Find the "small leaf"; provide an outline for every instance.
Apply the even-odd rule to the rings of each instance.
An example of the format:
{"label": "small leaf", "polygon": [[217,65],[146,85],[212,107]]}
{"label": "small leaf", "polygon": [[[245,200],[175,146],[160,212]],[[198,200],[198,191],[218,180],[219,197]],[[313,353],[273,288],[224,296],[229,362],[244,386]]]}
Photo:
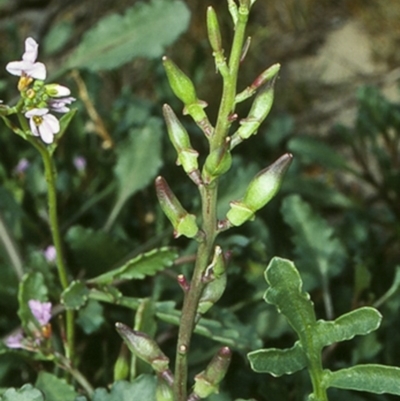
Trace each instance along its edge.
{"label": "small leaf", "polygon": [[89,291],[85,284],[81,281],[73,281],[68,287],[61,295],[61,303],[68,309],[73,309],[78,310],[86,304],[88,297]]}
{"label": "small leaf", "polygon": [[285,315],[288,320],[290,325],[296,330],[300,337],[305,330],[310,330],[316,323],[315,313],[313,308],[313,304],[308,293],[302,291],[302,283],[300,275],[292,262],[283,258],[274,257],[269,264],[265,273],[265,277],[270,286],[265,294],[265,301],[276,306],[279,312]]}
{"label": "small leaf", "polygon": [[80,326],[85,333],[89,335],[97,331],[101,327],[105,320],[103,313],[103,306],[98,302],[93,300],[89,300],[85,307],[79,310],[78,317],[76,321]]}
{"label": "small leaf", "polygon": [[173,43],[187,28],[190,16],[188,8],[182,1],[174,0],[166,1],[154,0],[149,3],[138,3],[126,10],[125,15],[112,14],[104,18],[93,28],[87,32],[80,44],[67,62],[67,68],[87,68],[93,71],[116,68],[128,62],[137,57],[157,58],[163,55],[165,47]]}
{"label": "small leaf", "polygon": [[142,375],[132,382],[122,381],[114,382],[109,393],[105,388],[100,388],[96,389],[92,397],[92,401],[131,401],[135,400],[142,401],[155,401],[156,378],[151,375]]}
{"label": "small leaf", "polygon": [[338,342],[351,339],[357,335],[365,335],[377,329],[380,325],[382,317],[380,313],[376,309],[369,307],[364,307],[352,311],[339,317],[333,322],[321,320],[317,322],[316,330],[314,334],[321,346],[326,346]]}
{"label": "small leaf", "polygon": [[10,388],[5,391],[0,398],[1,401],[44,401],[43,394],[39,390],[35,388],[30,384],[24,384],[21,388],[17,390],[14,388]]}
{"label": "small leaf", "polygon": [[297,195],[286,197],[282,205],[282,212],[285,222],[293,228],[294,232],[293,242],[295,243],[296,265],[302,274],[305,285],[307,291],[322,283],[327,282],[328,278],[336,275],[340,273],[344,265],[346,255],[344,247],[335,235],[333,228],[329,226],[327,222],[312,210],[309,204],[304,201]]}
{"label": "small leaf", "polygon": [[291,374],[300,370],[307,366],[307,358],[299,342],[296,342],[292,348],[286,349],[278,349],[274,348],[258,350],[249,353],[247,356],[250,362],[252,368],[255,372],[264,373],[269,373],[275,377],[284,375],[285,374]]}
{"label": "small leaf", "polygon": [[118,193],[116,202],[105,225],[106,232],[111,227],[125,203],[130,197],[150,184],[155,177],[162,164],[161,147],[162,139],[162,123],[160,118],[150,118],[145,126],[139,129],[132,129],[129,134],[129,138],[118,146],[117,151],[117,155],[118,159],[114,171],[116,177],[118,181]]}
{"label": "small leaf", "polygon": [[122,266],[116,269],[110,271],[90,280],[89,283],[94,284],[102,284],[100,285],[110,284],[115,280],[123,280],[142,279],[149,275],[153,275],[162,270],[172,265],[177,256],[177,251],[172,248],[164,247],[165,248],[155,249],[146,253],[139,255],[132,259]]}
{"label": "small leaf", "polygon": [[335,387],[345,389],[363,391],[379,394],[387,393],[389,394],[400,395],[400,368],[396,367],[373,364],[366,364],[364,365],[359,365],[333,372],[325,371],[327,387]]}
{"label": "small leaf", "polygon": [[79,226],[73,226],[67,231],[66,240],[71,249],[77,265],[81,268],[85,269],[89,277],[96,275],[108,270],[125,256],[128,251],[128,247],[116,241],[116,239],[104,231],[97,231]]}
{"label": "small leaf", "polygon": [[74,401],[78,394],[71,385],[67,383],[65,379],[61,379],[54,375],[41,370],[36,381],[35,386],[44,393],[46,401]]}
{"label": "small leaf", "polygon": [[23,327],[26,328],[29,321],[33,321],[33,316],[31,311],[28,305],[29,300],[35,300],[43,302],[47,302],[47,294],[48,292],[44,282],[43,274],[36,272],[32,272],[24,275],[20,283],[19,288],[18,298],[19,304],[18,316],[20,317]]}

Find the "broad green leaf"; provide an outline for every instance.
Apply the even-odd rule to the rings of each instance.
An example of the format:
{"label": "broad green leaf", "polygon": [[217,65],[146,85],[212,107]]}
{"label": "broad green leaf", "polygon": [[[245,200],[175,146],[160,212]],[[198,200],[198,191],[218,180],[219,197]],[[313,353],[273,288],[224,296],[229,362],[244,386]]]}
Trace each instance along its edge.
{"label": "broad green leaf", "polygon": [[296,261],[296,265],[301,273],[304,281],[306,290],[310,290],[318,285],[326,284],[329,278],[340,273],[344,265],[346,254],[343,246],[328,223],[312,210],[309,204],[304,201],[297,195],[286,197],[282,205],[282,212],[285,222],[291,226],[294,232],[293,241],[295,245]]}
{"label": "broad green leaf", "polygon": [[146,125],[139,129],[132,129],[127,140],[119,144],[117,150],[117,161],[114,172],[118,182],[118,189],[117,200],[105,225],[105,231],[111,227],[125,203],[130,197],[147,186],[155,177],[162,164],[161,146],[163,129],[161,119],[153,117],[149,119]]}
{"label": "broad green leaf", "polygon": [[333,372],[326,371],[325,374],[326,375],[325,380],[327,387],[335,387],[343,389],[363,391],[379,394],[387,393],[389,394],[400,395],[400,368],[396,367],[372,364],[367,364],[363,365],[359,365]]}
{"label": "broad green leaf", "polygon": [[317,323],[314,334],[321,346],[326,346],[338,342],[351,339],[357,335],[365,335],[377,329],[380,325],[382,317],[380,313],[376,309],[369,307],[363,307],[343,315],[338,318],[333,322],[320,320]]}
{"label": "broad green leaf", "polygon": [[20,283],[19,288],[18,298],[19,304],[18,315],[21,319],[22,325],[26,330],[28,322],[33,321],[33,316],[31,311],[28,305],[28,300],[35,300],[43,302],[47,302],[47,296],[48,292],[44,282],[43,274],[36,272],[32,272],[24,275]]}
{"label": "broad green leaf", "polygon": [[122,266],[89,280],[89,283],[94,284],[99,284],[101,285],[110,284],[115,280],[123,280],[142,279],[149,275],[151,276],[164,269],[171,266],[177,257],[177,252],[175,249],[168,247],[162,247],[164,248],[154,249],[146,253],[139,255],[132,259]]}
{"label": "broad green leaf", "polygon": [[11,388],[7,389],[4,393],[0,398],[0,401],[44,401],[44,397],[42,393],[38,389],[34,388],[31,384],[25,384],[19,389]]}
{"label": "broad green leaf", "polygon": [[62,292],[61,299],[61,303],[68,309],[73,309],[77,310],[84,306],[88,299],[89,290],[86,286],[82,281],[76,280],[71,283],[66,290]]}
{"label": "broad green leaf", "polygon": [[103,231],[95,231],[92,229],[79,226],[73,226],[67,231],[66,240],[72,252],[76,264],[81,268],[85,269],[87,276],[92,277],[103,272],[108,270],[125,256],[129,250],[127,246],[116,241],[114,237]]}
{"label": "broad green leaf", "polygon": [[296,136],[291,139],[288,144],[288,150],[292,152],[296,156],[306,163],[312,163],[332,169],[341,169],[354,172],[353,170],[348,164],[345,158],[324,142],[313,137],[301,135],[303,136]]}
{"label": "broad green leaf", "polygon": [[138,57],[157,58],[162,56],[166,47],[174,42],[187,28],[190,16],[188,8],[181,0],[154,0],[149,3],[139,2],[125,11],[124,15],[112,14],[102,19],[97,25],[87,32],[81,41],[79,46],[67,61],[67,68],[87,68],[93,71],[116,68]]}
{"label": "broad green leaf", "polygon": [[296,342],[292,348],[286,349],[278,349],[274,348],[258,350],[249,353],[247,356],[250,362],[252,368],[255,372],[264,373],[269,373],[275,377],[284,375],[285,374],[291,374],[304,368],[307,366],[307,358],[299,342]]}
{"label": "broad green leaf", "polygon": [[77,395],[78,395],[74,389],[71,385],[67,383],[65,379],[58,378],[58,377],[50,373],[44,371],[40,371],[37,379],[35,385],[35,387],[42,391],[45,397],[46,401],[74,401]]}
{"label": "broad green leaf", "polygon": [[265,272],[265,276],[266,280],[270,286],[265,293],[265,301],[275,305],[280,313],[284,314],[290,324],[301,337],[304,330],[310,330],[316,323],[315,313],[313,308],[313,304],[308,293],[302,291],[302,283],[300,275],[292,262],[283,258],[274,257],[269,264]]}
{"label": "broad green leaf", "polygon": [[89,335],[97,331],[104,324],[105,320],[103,313],[103,306],[98,302],[93,300],[89,300],[89,302],[83,308],[79,310],[78,315],[76,321],[80,326],[85,333]]}
{"label": "broad green leaf", "polygon": [[142,375],[132,382],[122,381],[114,382],[109,392],[106,388],[100,388],[96,389],[91,400],[94,401],[155,401],[156,378],[151,375]]}

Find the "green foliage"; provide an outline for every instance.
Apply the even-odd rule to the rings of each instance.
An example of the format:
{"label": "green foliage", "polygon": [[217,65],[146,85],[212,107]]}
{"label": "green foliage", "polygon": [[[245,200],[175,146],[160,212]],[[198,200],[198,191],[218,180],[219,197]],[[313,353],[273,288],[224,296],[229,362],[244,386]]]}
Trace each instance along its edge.
{"label": "green foliage", "polygon": [[35,387],[43,393],[46,401],[74,401],[78,394],[74,389],[72,385],[68,384],[66,380],[41,370],[35,383]]}
{"label": "green foliage", "polygon": [[29,384],[26,384],[17,390],[14,388],[8,388],[0,398],[1,401],[44,401],[44,396],[40,391]]}
{"label": "green foliage", "polygon": [[313,304],[308,293],[302,291],[302,282],[300,276],[293,263],[287,260],[275,257],[266,268],[265,277],[269,285],[265,295],[266,302],[275,305],[279,312],[283,314],[297,334],[299,339],[292,348],[282,350],[274,348],[254,351],[248,354],[249,359],[253,370],[279,376],[293,373],[304,368],[308,368],[314,390],[309,399],[327,400],[326,388],[333,387],[378,393],[387,393],[400,395],[400,389],[398,385],[400,378],[400,368],[380,365],[356,365],[352,367],[332,372],[328,369],[322,370],[321,352],[323,348],[334,343],[351,339],[357,335],[365,335],[378,328],[381,321],[381,316],[377,310],[369,307],[360,308],[340,317],[333,321],[316,320]]}
{"label": "green foliage", "polygon": [[180,34],[186,30],[189,22],[189,12],[184,3],[178,0],[167,0],[159,1],[154,0],[150,3],[138,3],[134,6],[126,10],[124,15],[111,14],[103,19],[93,28],[87,32],[80,44],[67,62],[68,68],[86,68],[94,71],[117,68],[137,57],[156,58],[162,55],[166,46],[174,42]]}

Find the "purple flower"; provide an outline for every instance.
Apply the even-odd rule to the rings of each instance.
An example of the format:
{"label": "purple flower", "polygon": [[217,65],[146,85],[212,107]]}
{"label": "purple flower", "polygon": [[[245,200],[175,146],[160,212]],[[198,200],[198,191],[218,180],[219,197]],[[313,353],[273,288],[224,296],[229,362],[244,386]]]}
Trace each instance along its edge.
{"label": "purple flower", "polygon": [[44,64],[36,61],[38,53],[38,45],[36,41],[32,38],[28,37],[25,42],[25,51],[22,57],[22,61],[16,61],[10,62],[6,65],[6,69],[10,74],[18,76],[27,76],[35,79],[44,80],[46,77],[46,68]]}
{"label": "purple flower", "polygon": [[4,341],[7,346],[7,347],[15,349],[18,348],[23,348],[23,343],[24,337],[23,333],[21,329],[15,332],[16,333],[7,337],[5,341]]}
{"label": "purple flower", "polygon": [[29,161],[25,158],[22,158],[15,167],[14,170],[15,173],[20,174],[25,172],[29,166],[30,165]]}
{"label": "purple flower", "polygon": [[34,136],[38,136],[47,144],[53,143],[54,139],[54,135],[60,131],[60,124],[57,118],[51,114],[48,115],[49,109],[45,108],[38,109],[37,107],[26,112],[25,115],[29,119],[31,131]]}
{"label": "purple flower", "polygon": [[48,105],[51,110],[55,112],[62,113],[66,113],[70,110],[67,106],[77,99],[73,98],[75,97],[67,97],[63,98],[50,98],[48,101]]}
{"label": "purple flower", "polygon": [[42,302],[35,300],[29,300],[28,303],[30,309],[33,315],[40,325],[44,326],[48,324],[51,318],[51,312],[52,306],[50,302]]}
{"label": "purple flower", "polygon": [[43,252],[44,255],[47,261],[51,263],[55,262],[56,258],[56,249],[54,245],[49,245]]}
{"label": "purple flower", "polygon": [[86,160],[84,157],[80,156],[75,156],[73,160],[73,163],[75,167],[79,172],[83,172],[86,168]]}

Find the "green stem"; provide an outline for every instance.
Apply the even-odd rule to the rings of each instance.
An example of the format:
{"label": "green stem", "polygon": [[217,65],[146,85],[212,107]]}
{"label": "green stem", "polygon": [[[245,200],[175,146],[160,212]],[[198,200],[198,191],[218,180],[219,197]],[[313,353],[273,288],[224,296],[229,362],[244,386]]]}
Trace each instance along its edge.
{"label": "green stem", "polygon": [[[56,262],[59,279],[62,289],[64,290],[68,287],[69,283],[60,233],[57,210],[57,202],[56,183],[57,173],[54,161],[47,147],[41,142],[34,137],[28,134],[27,139],[39,152],[43,160],[45,172],[45,177],[47,184],[48,198],[49,220],[53,243],[56,250]],[[66,310],[66,339],[65,350],[66,356],[72,363],[73,357],[75,331],[74,322],[74,312],[71,310]],[[18,117],[22,128],[25,132],[30,131],[26,120],[21,113],[18,113]]]}
{"label": "green stem", "polygon": [[203,223],[204,239],[199,245],[197,253],[197,257],[189,291],[185,293],[179,329],[176,357],[175,370],[175,378],[174,385],[176,401],[187,401],[187,373],[188,367],[187,360],[187,356],[190,346],[191,339],[195,326],[195,321],[198,305],[204,286],[202,278],[210,260],[216,235],[216,227],[217,219],[216,214],[217,184],[215,180],[211,185],[200,188],[203,208],[202,212],[203,216]]}
{"label": "green stem", "polygon": [[[191,339],[195,326],[195,321],[198,305],[204,286],[202,279],[211,257],[217,232],[217,217],[216,210],[218,187],[218,179],[215,179],[212,183],[199,187],[202,201],[202,216],[204,237],[198,248],[196,261],[189,291],[185,294],[180,323],[176,355],[174,387],[175,401],[187,401],[187,379],[188,365],[187,356],[189,351]],[[231,123],[230,116],[234,113],[237,79],[249,10],[249,7],[241,5],[239,9],[239,17],[235,27],[235,32],[229,62],[229,74],[223,74],[223,92],[215,130],[213,135],[210,139],[210,152],[224,145]]]}

